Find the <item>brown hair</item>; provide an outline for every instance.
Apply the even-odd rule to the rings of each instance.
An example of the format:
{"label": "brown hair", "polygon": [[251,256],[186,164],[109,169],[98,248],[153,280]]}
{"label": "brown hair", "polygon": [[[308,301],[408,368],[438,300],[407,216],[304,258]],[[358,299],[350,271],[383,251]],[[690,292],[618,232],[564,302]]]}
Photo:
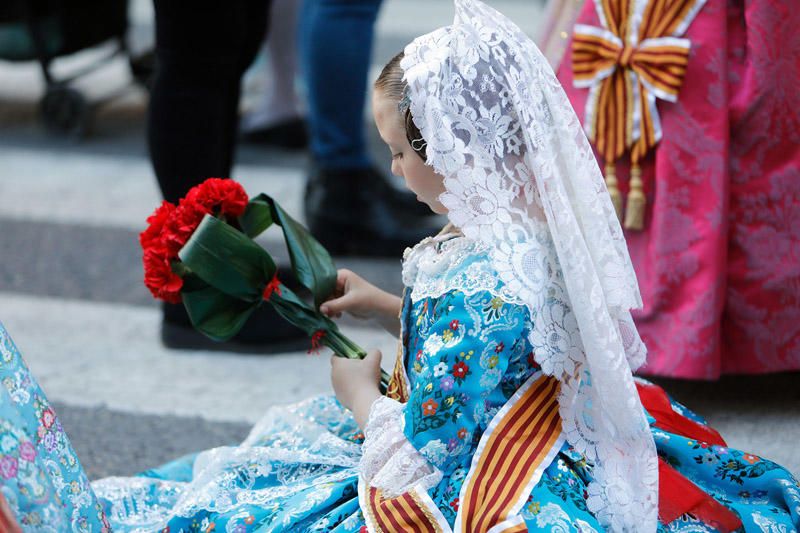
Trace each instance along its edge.
{"label": "brown hair", "polygon": [[[407,83],[403,78],[404,72],[400,64],[404,56],[404,52],[400,52],[389,61],[382,70],[380,74],[375,82],[374,87],[382,92],[385,96],[394,100],[399,104],[406,94],[407,88]],[[420,140],[424,139],[420,131],[414,123],[410,108],[401,113],[403,113],[402,119],[404,124],[406,136],[409,143],[417,154],[425,161],[427,161],[426,147],[427,143],[423,142],[420,146]]]}

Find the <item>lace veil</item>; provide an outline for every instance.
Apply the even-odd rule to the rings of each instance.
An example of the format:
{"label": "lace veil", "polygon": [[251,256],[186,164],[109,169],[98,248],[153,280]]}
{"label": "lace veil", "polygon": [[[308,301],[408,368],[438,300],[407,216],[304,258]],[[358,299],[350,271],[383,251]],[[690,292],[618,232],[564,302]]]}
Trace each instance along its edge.
{"label": "lace veil", "polygon": [[455,23],[418,38],[406,47],[402,65],[409,88],[411,114],[427,143],[427,163],[443,176],[446,190],[440,197],[450,220],[469,239],[483,244],[504,285],[529,307],[534,325],[531,341],[541,368],[561,381],[560,412],[566,439],[593,463],[595,481],[588,486],[588,505],[605,527],[613,531],[655,531],[657,526],[657,457],[647,421],[635,388],[632,371],[643,363],[646,352],[628,311],[642,306],[641,297],[619,223],[596,160],[579,121],[549,64],[532,41],[509,19],[478,0],[455,0]]}

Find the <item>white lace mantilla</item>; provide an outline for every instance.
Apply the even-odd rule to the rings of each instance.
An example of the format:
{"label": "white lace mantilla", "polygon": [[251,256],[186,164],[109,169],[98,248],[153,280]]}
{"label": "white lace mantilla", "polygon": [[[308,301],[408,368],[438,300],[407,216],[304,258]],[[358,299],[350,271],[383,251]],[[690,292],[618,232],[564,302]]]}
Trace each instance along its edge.
{"label": "white lace mantilla", "polygon": [[[588,506],[605,528],[616,532],[657,530],[657,458],[653,440],[631,374],[644,360],[645,350],[628,311],[642,303],[624,238],[597,162],[579,121],[552,70],[533,42],[510,20],[478,0],[455,0],[456,14],[454,24],[418,38],[407,47],[402,65],[409,88],[412,117],[427,142],[428,163],[443,177],[446,190],[440,197],[451,222],[486,253],[506,294],[526,303],[535,324],[531,336],[535,357],[544,371],[561,380],[560,413],[567,440],[595,464],[593,481],[588,487]],[[420,248],[417,275],[425,284],[416,294],[434,294],[443,288],[433,279],[436,268],[445,271],[461,252],[440,255]],[[431,280],[423,281],[430,270]]]}
{"label": "white lace mantilla", "polygon": [[368,485],[382,490],[384,497],[390,498],[399,496],[417,485],[427,490],[437,485],[443,478],[442,472],[430,463],[411,443],[404,434],[402,425],[405,405],[386,397],[381,397],[373,403],[364,430],[365,438],[360,466],[360,474]]}

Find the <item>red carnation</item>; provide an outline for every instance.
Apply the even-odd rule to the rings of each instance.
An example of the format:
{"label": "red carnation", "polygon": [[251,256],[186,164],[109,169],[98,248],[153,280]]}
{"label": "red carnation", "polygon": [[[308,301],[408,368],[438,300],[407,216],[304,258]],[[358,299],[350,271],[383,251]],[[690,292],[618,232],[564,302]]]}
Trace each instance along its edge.
{"label": "red carnation", "polygon": [[200,205],[186,201],[188,199],[182,199],[177,208],[170,216],[165,225],[162,235],[162,239],[170,257],[176,257],[181,248],[185,245],[201,222],[206,213]]}
{"label": "red carnation", "polygon": [[183,285],[183,279],[173,272],[170,259],[163,254],[151,249],[145,251],[143,259],[145,271],[145,284],[155,297],[171,303],[181,303],[180,291]]}
{"label": "red carnation", "polygon": [[232,217],[237,217],[243,214],[249,200],[245,191],[239,183],[233,180],[217,178],[209,178],[201,184],[195,187],[187,194],[186,202],[202,206],[202,210],[209,214],[216,214],[216,212]]}
{"label": "red carnation", "polygon": [[164,200],[161,205],[147,218],[148,227],[140,234],[139,239],[142,248],[146,250],[152,248],[163,249],[162,234],[164,226],[177,207],[173,204]]}

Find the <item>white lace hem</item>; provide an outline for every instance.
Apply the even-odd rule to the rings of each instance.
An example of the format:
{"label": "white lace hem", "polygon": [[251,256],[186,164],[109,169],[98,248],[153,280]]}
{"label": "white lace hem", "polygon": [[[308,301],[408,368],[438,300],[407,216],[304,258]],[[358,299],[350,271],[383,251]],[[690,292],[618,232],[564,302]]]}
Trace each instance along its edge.
{"label": "white lace hem", "polygon": [[404,404],[385,397],[376,400],[371,407],[367,423],[364,429],[365,439],[360,466],[361,475],[368,484],[383,491],[384,497],[396,497],[416,486],[422,486],[427,490],[438,484],[443,478],[442,472],[425,459],[404,435],[402,425]]}

